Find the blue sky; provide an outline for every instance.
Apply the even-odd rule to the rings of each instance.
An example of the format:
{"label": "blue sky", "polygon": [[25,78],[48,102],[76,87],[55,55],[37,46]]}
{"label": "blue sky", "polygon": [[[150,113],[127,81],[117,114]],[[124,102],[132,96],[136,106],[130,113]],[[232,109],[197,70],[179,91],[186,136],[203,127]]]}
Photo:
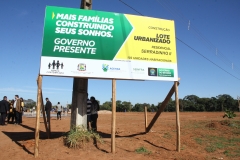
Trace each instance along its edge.
{"label": "blue sky", "polygon": [[[178,70],[180,79],[179,93],[179,97],[182,98],[187,95],[194,94],[200,97],[214,97],[220,94],[228,94],[235,98],[240,95],[240,36],[240,0],[127,0],[122,0],[145,16],[175,20],[176,37],[201,54],[200,55],[178,40],[177,39],[176,44],[178,59]],[[0,97],[7,96],[11,99],[17,94],[25,99],[31,99],[36,100],[37,94],[37,88],[36,79],[39,72],[45,9],[46,5],[74,8],[79,8],[80,4],[80,0],[43,0],[39,1],[25,0],[1,0],[0,3],[1,8],[0,13],[1,25],[0,48]],[[156,104],[164,99],[174,82],[158,81],[137,81],[117,80],[117,100],[128,101],[134,103],[145,103]],[[53,77],[43,76],[43,97],[49,97],[54,105],[59,101],[64,105],[68,102],[71,103],[73,78]],[[111,99],[111,80],[89,80],[88,91],[90,96],[95,96],[102,103]],[[123,13],[138,15],[139,14],[125,5],[118,0],[93,0],[93,9],[103,11]],[[201,56],[205,56],[210,62]]]}

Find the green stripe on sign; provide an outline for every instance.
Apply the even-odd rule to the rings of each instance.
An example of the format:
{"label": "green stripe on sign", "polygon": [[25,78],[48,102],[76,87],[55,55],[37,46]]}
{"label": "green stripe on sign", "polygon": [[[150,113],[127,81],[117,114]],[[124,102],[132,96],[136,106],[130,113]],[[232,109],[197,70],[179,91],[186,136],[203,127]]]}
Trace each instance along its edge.
{"label": "green stripe on sign", "polygon": [[174,70],[173,69],[159,68],[158,69],[158,77],[174,77]]}
{"label": "green stripe on sign", "polygon": [[60,57],[79,58],[88,59],[111,60],[115,57],[118,51],[130,33],[133,28],[126,18],[123,14],[114,13],[89,10],[67,8],[55,7],[48,6],[46,9],[45,18],[42,56]]}

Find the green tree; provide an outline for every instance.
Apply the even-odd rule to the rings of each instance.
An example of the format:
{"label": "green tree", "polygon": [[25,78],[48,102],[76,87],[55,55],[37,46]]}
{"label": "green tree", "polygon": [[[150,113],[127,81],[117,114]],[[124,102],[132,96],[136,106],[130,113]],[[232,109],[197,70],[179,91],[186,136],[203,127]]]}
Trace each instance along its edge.
{"label": "green tree", "polygon": [[67,104],[68,109],[71,109],[72,105],[73,104]]}
{"label": "green tree", "polygon": [[131,111],[132,106],[131,102],[124,101],[123,100],[122,105],[124,112],[126,109],[127,112]]}
{"label": "green tree", "polygon": [[28,108],[33,109],[31,108],[36,107],[36,102],[34,100],[30,99],[26,100],[24,100],[24,104],[26,108]]}
{"label": "green tree", "polygon": [[100,104],[100,110],[112,110],[112,106],[111,108],[112,104],[112,102],[108,101],[104,102],[101,106]]}
{"label": "green tree", "polygon": [[184,107],[186,111],[195,111],[199,110],[197,104],[199,97],[195,95],[189,95],[187,96],[186,96],[183,98],[184,102]]}
{"label": "green tree", "polygon": [[235,103],[234,99],[229,95],[228,94],[224,94],[222,95],[218,95],[217,98],[217,105],[218,103],[217,108],[217,110],[220,111],[224,111],[228,109],[229,110],[234,110],[235,106],[234,108]]}

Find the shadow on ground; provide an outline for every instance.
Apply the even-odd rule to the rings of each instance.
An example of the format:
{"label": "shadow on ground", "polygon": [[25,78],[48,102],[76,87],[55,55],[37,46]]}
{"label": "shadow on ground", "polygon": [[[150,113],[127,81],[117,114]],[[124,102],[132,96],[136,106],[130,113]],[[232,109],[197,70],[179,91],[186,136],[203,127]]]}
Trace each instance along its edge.
{"label": "shadow on ground", "polygon": [[[27,132],[13,132],[1,131],[7,136],[14,142],[18,145],[23,148],[23,150],[27,152],[28,154],[32,154],[32,155],[35,153],[30,152],[25,146],[21,144],[22,141],[35,140],[35,128],[30,127],[22,124],[18,125],[20,126],[29,130],[31,131]],[[64,132],[51,132],[50,138],[53,139],[58,138],[62,136],[63,136]],[[39,131],[39,138],[42,139],[48,139],[47,133],[42,131]]]}
{"label": "shadow on ground", "polygon": [[[147,133],[143,132],[139,132],[139,133],[129,135],[119,136],[121,135],[116,135],[116,138],[133,137],[140,135],[144,135]],[[171,150],[161,146],[156,145],[152,143],[147,140],[142,140],[145,142],[155,147],[163,149],[167,151],[173,151]],[[99,135],[103,138],[111,138],[111,134],[102,132],[98,132]],[[139,138],[136,139],[141,140]]]}

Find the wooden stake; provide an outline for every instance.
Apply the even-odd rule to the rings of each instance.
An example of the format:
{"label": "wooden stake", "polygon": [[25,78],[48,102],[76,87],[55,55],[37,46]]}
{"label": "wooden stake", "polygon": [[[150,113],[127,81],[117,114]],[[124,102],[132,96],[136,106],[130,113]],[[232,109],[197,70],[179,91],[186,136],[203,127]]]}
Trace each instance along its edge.
{"label": "wooden stake", "polygon": [[111,152],[114,153],[115,153],[115,135],[116,129],[115,131],[116,121],[116,80],[114,79],[112,79],[112,120],[111,135]]}
{"label": "wooden stake", "polygon": [[35,143],[34,154],[35,158],[38,157],[39,151],[39,136],[40,120],[40,110],[42,103],[41,105],[42,101],[41,97],[42,87],[42,76],[39,75],[38,78],[37,82],[38,86],[37,104],[36,113],[36,117],[35,132]]}
{"label": "wooden stake", "polygon": [[[175,89],[174,84],[166,97],[159,108],[159,110],[158,110],[149,124],[147,128],[147,131],[148,133],[153,126],[160,115],[164,110],[167,104],[174,93]],[[179,82],[177,82],[177,85],[179,85]]]}
{"label": "wooden stake", "polygon": [[144,113],[145,119],[145,132],[147,132],[147,106],[145,106],[145,113],[144,111],[145,115]]}
{"label": "wooden stake", "polygon": [[176,123],[177,137],[177,144],[176,149],[179,153],[180,151],[180,127],[179,112],[179,105],[178,90],[178,81],[176,81],[174,82],[175,92],[175,96],[176,110]]}
{"label": "wooden stake", "polygon": [[50,124],[51,118],[51,110],[49,116],[48,129],[48,135],[50,139],[51,133],[51,122]]}

